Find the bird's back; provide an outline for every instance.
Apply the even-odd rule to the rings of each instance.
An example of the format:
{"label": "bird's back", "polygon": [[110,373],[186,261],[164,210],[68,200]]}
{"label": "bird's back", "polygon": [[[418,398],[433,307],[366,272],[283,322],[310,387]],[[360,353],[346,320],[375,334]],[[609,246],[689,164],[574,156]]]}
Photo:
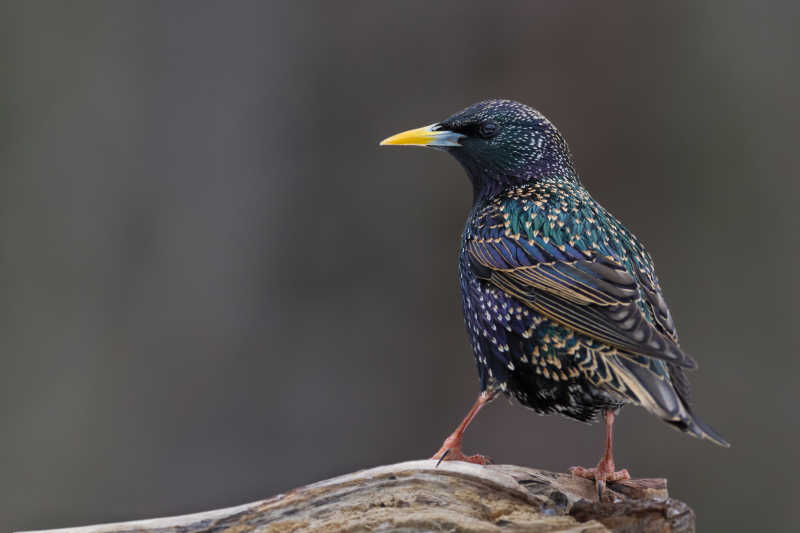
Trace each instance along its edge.
{"label": "bird's back", "polygon": [[694,364],[679,348],[677,333],[656,277],[653,261],[638,239],[590,196],[576,180],[543,180],[509,188],[473,207],[463,233],[459,267],[465,317],[483,385],[506,391],[528,406],[542,413],[555,412],[580,420],[591,420],[598,411],[630,403],[641,405],[678,426],[691,420],[688,383],[680,367]]}

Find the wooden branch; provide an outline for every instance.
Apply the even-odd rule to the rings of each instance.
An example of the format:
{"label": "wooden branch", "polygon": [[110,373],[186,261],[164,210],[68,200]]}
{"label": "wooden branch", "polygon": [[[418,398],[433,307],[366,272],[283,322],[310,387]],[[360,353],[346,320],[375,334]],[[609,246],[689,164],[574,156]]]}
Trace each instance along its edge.
{"label": "wooden branch", "polygon": [[694,532],[694,513],[686,504],[668,498],[665,479],[643,479],[609,484],[602,503],[597,501],[593,482],[568,475],[512,465],[481,466],[459,462],[444,462],[438,468],[433,460],[400,463],[361,471],[305,486],[265,500],[226,509],[182,516],[54,530],[47,533],[105,533],[118,532],[187,533],[217,531],[274,533],[392,531],[396,532],[449,531],[480,533],[515,531],[592,533],[609,531],[677,533]]}

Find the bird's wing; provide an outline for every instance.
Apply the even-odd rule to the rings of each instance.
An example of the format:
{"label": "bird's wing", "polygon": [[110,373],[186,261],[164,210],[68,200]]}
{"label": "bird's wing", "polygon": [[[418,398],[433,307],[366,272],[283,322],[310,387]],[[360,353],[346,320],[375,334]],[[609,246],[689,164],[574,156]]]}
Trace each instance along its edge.
{"label": "bird's wing", "polygon": [[661,359],[692,369],[697,364],[679,348],[674,324],[662,294],[649,257],[638,242],[626,247],[615,233],[625,232],[621,239],[636,239],[595,203],[588,212],[580,212],[585,206],[578,205],[578,217],[571,216],[572,209],[518,198],[491,205],[475,218],[466,236],[465,244],[473,271],[480,277],[550,318],[585,335],[630,353]]}

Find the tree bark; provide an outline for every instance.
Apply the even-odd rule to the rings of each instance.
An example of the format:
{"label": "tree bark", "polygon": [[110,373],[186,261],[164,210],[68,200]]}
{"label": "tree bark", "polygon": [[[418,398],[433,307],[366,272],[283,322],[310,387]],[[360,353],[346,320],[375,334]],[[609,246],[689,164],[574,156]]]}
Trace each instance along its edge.
{"label": "tree bark", "polygon": [[444,462],[437,467],[435,461],[422,459],[364,470],[298,488],[265,500],[226,509],[181,516],[53,530],[47,533],[107,533],[116,532],[187,533],[216,531],[278,533],[317,533],[378,531],[403,533],[450,531],[470,533],[509,532],[646,532],[681,533],[695,531],[694,513],[685,503],[668,498],[665,479],[641,479],[608,484],[602,503],[598,502],[593,482],[570,475],[511,465],[482,466],[460,462]]}

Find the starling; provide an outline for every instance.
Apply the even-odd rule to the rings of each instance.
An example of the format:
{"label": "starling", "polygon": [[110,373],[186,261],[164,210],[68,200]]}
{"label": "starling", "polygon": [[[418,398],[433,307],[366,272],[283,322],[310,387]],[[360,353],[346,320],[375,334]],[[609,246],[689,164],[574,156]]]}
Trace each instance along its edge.
{"label": "starling", "polygon": [[478,370],[481,392],[474,406],[433,458],[487,463],[482,455],[464,456],[460,446],[465,429],[481,408],[502,393],[541,414],[555,413],[589,423],[603,413],[606,427],[605,450],[596,468],[571,467],[572,474],[595,480],[600,494],[606,482],[630,478],[626,470],[616,471],[612,451],[613,418],[624,404],[639,405],[681,431],[726,447],[725,440],[693,414],[685,369],[694,369],[697,363],[680,348],[677,332],[656,275],[653,260],[639,240],[593,198],[580,181],[564,138],[551,122],[535,109],[511,100],[487,100],[475,104],[438,123],[393,135],[379,144],[434,147],[450,153],[463,166],[473,186],[474,200],[462,235],[458,264],[463,311]]}

